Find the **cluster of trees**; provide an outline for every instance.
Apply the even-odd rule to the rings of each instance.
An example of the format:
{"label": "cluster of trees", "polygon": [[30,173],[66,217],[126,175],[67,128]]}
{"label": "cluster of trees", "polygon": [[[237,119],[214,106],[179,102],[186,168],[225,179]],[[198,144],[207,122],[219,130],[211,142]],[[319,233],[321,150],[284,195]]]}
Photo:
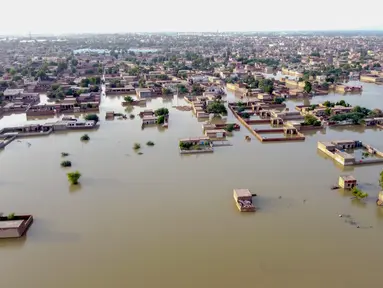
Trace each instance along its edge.
{"label": "cluster of trees", "polygon": [[162,88],[162,94],[165,95],[171,95],[173,93],[171,89],[167,88]]}
{"label": "cluster of trees", "polygon": [[264,64],[268,66],[276,67],[279,65],[279,61],[278,59],[270,58],[260,58],[246,59],[242,57],[240,57],[236,59],[244,64],[253,65],[256,63]]}
{"label": "cluster of trees", "polygon": [[80,85],[82,87],[88,87],[90,85],[100,85],[101,83],[101,77],[97,76],[98,77],[93,77],[85,78],[81,80]]}
{"label": "cluster of trees", "polygon": [[335,102],[325,101],[322,105],[329,108],[337,106],[350,107],[352,106],[343,100],[339,100],[341,101]]}
{"label": "cluster of trees", "polygon": [[263,79],[259,81],[259,85],[258,87],[264,91],[266,93],[267,93],[271,94],[274,90],[274,81],[271,79]]}
{"label": "cluster of trees", "polygon": [[119,81],[121,80],[114,79],[112,80],[111,81],[109,86],[112,88],[117,88],[124,87],[124,85]]}
{"label": "cluster of trees", "polygon": [[274,97],[274,103],[277,104],[282,104],[286,99],[282,97]]}
{"label": "cluster of trees", "polygon": [[177,86],[178,89],[178,93],[181,94],[185,94],[189,93],[189,91],[186,87],[185,85],[179,84]]}
{"label": "cluster of trees", "polygon": [[59,99],[64,99],[66,94],[62,87],[61,86],[57,84],[58,85],[52,85],[51,90],[47,92],[47,94],[48,98]]}
{"label": "cluster of trees", "polygon": [[191,91],[191,94],[194,96],[202,95],[204,91],[204,90],[201,86],[197,84],[193,84]]}
{"label": "cluster of trees", "polygon": [[330,117],[330,121],[338,121],[336,122],[342,121],[351,120],[353,124],[357,125],[358,124],[362,124],[364,118],[368,117],[366,116],[371,116],[371,110],[368,109],[364,107],[356,106],[350,111],[352,112],[349,113],[334,115]]}
{"label": "cluster of trees", "polygon": [[244,79],[243,78],[243,83],[247,84],[248,88],[253,89],[255,89],[259,87],[259,80],[254,79],[254,77],[250,76],[249,76]]}
{"label": "cluster of trees", "polygon": [[219,101],[215,101],[207,105],[206,109],[207,113],[221,114],[226,115],[227,113],[227,109],[223,103],[224,102]]}
{"label": "cluster of trees", "polygon": [[302,125],[313,126],[321,126],[321,121],[316,118],[315,116],[311,115],[305,115],[304,119],[304,123],[303,121]]}
{"label": "cluster of trees", "polygon": [[182,150],[188,150],[194,146],[192,143],[188,142],[181,142],[180,141],[179,146]]}

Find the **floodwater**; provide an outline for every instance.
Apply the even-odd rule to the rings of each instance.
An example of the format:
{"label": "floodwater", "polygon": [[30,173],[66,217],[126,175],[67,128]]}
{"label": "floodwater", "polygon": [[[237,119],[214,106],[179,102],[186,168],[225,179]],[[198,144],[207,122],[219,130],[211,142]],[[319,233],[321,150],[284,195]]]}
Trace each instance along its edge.
{"label": "floodwater", "polygon": [[[101,112],[101,128],[88,133],[91,139],[87,144],[80,141],[81,132],[66,133],[15,141],[0,152],[0,210],[5,213],[31,213],[36,218],[26,237],[18,240],[0,240],[0,287],[62,288],[149,287],[197,287],[201,288],[246,286],[251,285],[264,288],[295,287],[374,287],[380,284],[383,232],[383,208],[376,207],[375,202],[379,190],[378,177],[383,165],[374,165],[344,170],[318,151],[316,145],[318,140],[358,139],[383,149],[383,132],[373,129],[339,128],[307,133],[305,142],[262,144],[252,136],[252,142],[245,141],[244,137],[251,134],[243,127],[230,138],[233,146],[216,148],[213,154],[184,156],[178,155],[178,138],[202,135],[201,124],[190,113],[172,109],[172,105],[183,105],[182,101],[156,99],[148,103],[148,108],[164,106],[170,108],[170,127],[165,130],[152,127],[141,129],[140,119],[104,121],[105,111],[125,112],[120,104],[122,97],[108,97],[103,100]],[[335,95],[313,98],[310,103],[327,99],[335,100],[344,99],[351,104],[359,104],[372,108],[383,108],[383,87],[365,84],[363,95]],[[340,174],[353,174],[370,197],[364,202],[352,200],[350,194],[341,190],[330,190]],[[232,188],[248,188],[257,195],[254,204],[260,209],[254,214],[245,214],[237,211],[232,196]],[[79,186],[73,188],[67,183],[66,172],[78,169],[82,175]],[[1,118],[0,127],[26,122],[25,115],[14,115]],[[70,169],[60,167],[61,152],[68,152],[73,165]],[[143,155],[139,155],[131,149],[135,142],[141,143]],[[154,147],[148,147],[144,144],[150,140],[156,143]],[[132,113],[136,114],[144,108],[135,107]],[[349,214],[352,219],[344,217],[340,218],[338,214]],[[235,121],[229,111],[228,121]],[[228,94],[229,101],[233,100],[234,95]]]}

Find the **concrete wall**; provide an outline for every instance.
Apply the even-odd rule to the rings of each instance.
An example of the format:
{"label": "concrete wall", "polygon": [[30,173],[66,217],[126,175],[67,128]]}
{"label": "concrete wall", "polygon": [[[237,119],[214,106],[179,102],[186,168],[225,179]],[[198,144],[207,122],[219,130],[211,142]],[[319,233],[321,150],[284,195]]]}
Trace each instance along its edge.
{"label": "concrete wall", "polygon": [[0,238],[15,238],[20,237],[19,232],[17,229],[0,229]]}
{"label": "concrete wall", "polygon": [[321,151],[327,155],[332,158],[334,158],[334,153],[333,153],[326,149],[326,148],[322,143],[318,143],[318,144],[317,148]]}
{"label": "concrete wall", "polygon": [[51,134],[53,130],[52,127],[49,131],[45,132],[33,132],[25,133],[21,133],[17,135],[17,138],[24,138],[28,137],[43,136],[47,136]]}
{"label": "concrete wall", "polygon": [[213,148],[209,148],[211,149],[195,150],[181,150],[180,148],[180,154],[193,154],[208,153],[214,152]]}

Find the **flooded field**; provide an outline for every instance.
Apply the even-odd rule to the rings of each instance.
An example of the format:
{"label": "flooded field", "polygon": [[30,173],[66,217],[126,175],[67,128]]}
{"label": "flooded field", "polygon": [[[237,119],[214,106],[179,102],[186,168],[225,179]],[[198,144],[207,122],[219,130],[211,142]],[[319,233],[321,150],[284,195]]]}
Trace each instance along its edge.
{"label": "flooded field", "polygon": [[[1,272],[0,287],[64,288],[147,287],[196,287],[203,288],[239,286],[242,281],[264,288],[295,287],[374,287],[380,284],[383,232],[383,208],[376,207],[375,202],[379,190],[378,177],[383,165],[372,165],[343,169],[317,151],[317,140],[356,139],[383,150],[383,131],[359,127],[346,129],[340,127],[305,133],[306,140],[302,142],[261,144],[243,126],[228,139],[234,146],[216,148],[213,154],[181,156],[178,151],[178,138],[202,135],[201,123],[189,112],[180,111],[171,107],[185,104],[182,99],[155,99],[149,102],[147,108],[167,107],[170,111],[169,129],[159,129],[152,127],[141,130],[141,119],[105,121],[105,113],[109,111],[137,114],[145,108],[136,107],[125,110],[120,103],[124,97],[105,97],[100,111],[101,127],[88,133],[91,139],[88,143],[80,142],[81,132],[53,134],[46,137],[24,139],[20,142],[15,141],[0,152],[0,212],[32,213],[36,219],[25,239],[0,241]],[[315,103],[345,99],[349,104],[383,109],[383,87],[365,84],[363,94],[344,96],[338,94],[316,97],[306,102]],[[349,192],[329,190],[331,186],[337,183],[339,174],[353,174],[360,183],[360,188],[371,195],[365,202],[351,200]],[[232,196],[232,188],[248,188],[257,195],[254,204],[260,209],[254,214],[241,214],[235,206]],[[0,127],[26,123],[26,115],[4,116],[0,121]],[[78,169],[83,174],[78,187],[70,187],[65,173]],[[61,152],[68,152],[73,168],[60,168]],[[141,143],[141,156],[132,149],[135,142]],[[237,122],[230,111],[227,121]],[[340,218],[338,214],[351,215],[352,219]],[[148,148],[145,143],[150,140],[156,145]],[[289,108],[303,102],[288,102]],[[229,92],[228,100],[233,101],[235,96]],[[52,121],[39,119],[27,123]],[[252,138],[251,142],[244,141],[247,134]]]}

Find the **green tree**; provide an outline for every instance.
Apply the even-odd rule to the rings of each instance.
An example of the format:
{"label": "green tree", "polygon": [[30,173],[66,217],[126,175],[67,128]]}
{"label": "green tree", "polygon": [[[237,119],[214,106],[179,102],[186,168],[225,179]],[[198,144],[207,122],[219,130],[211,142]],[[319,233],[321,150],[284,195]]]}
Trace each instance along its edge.
{"label": "green tree", "polygon": [[321,121],[316,118],[315,116],[308,114],[309,115],[305,115],[303,124],[305,125],[312,126],[319,126],[321,125]]}
{"label": "green tree", "polygon": [[90,139],[89,135],[87,134],[85,134],[81,136],[80,140],[83,141],[89,141]]}
{"label": "green tree", "polygon": [[168,95],[172,94],[172,91],[170,89],[166,88],[162,88],[162,94],[164,95]]}
{"label": "green tree", "polygon": [[138,143],[134,143],[133,148],[135,150],[139,150],[141,147],[142,146]]}
{"label": "green tree", "polygon": [[158,116],[157,120],[157,124],[164,124],[165,122],[165,116],[163,115],[159,115],[161,116]]}
{"label": "green tree", "polygon": [[88,114],[85,116],[85,120],[89,121],[93,121],[92,120],[96,122],[96,124],[99,120],[99,118],[97,114]]}
{"label": "green tree", "polygon": [[312,85],[309,81],[305,81],[304,91],[307,93],[310,93],[312,90]]}
{"label": "green tree", "polygon": [[352,194],[356,197],[355,198],[359,199],[363,199],[368,197],[368,194],[359,189],[360,188],[355,187],[351,190]]}
{"label": "green tree", "polygon": [[135,101],[134,100],[131,96],[125,96],[124,98],[125,102],[131,103]]}
{"label": "green tree", "polygon": [[344,100],[340,100],[340,101],[335,104],[335,105],[347,107],[350,107],[350,104],[346,103]]}
{"label": "green tree", "polygon": [[62,161],[61,163],[61,167],[71,167],[72,164],[71,161]]}
{"label": "green tree", "polygon": [[326,90],[329,89],[329,85],[331,85],[327,82],[325,82],[321,84],[322,88]]}
{"label": "green tree", "polygon": [[189,93],[189,91],[186,87],[185,85],[180,84],[178,85],[177,86],[179,95],[180,94],[185,94]]}
{"label": "green tree", "polygon": [[208,105],[206,109],[207,113],[221,114],[225,115],[227,114],[227,110],[225,106],[222,102],[218,101],[214,101],[209,104]]}
{"label": "green tree", "polygon": [[274,88],[274,82],[270,79],[263,79],[259,81],[259,83],[258,87],[264,91],[266,93],[272,94],[271,93],[273,92]]}
{"label": "green tree", "polygon": [[74,171],[76,172],[71,172],[67,173],[67,177],[69,182],[73,185],[76,185],[80,182],[78,182],[81,176],[81,173],[78,171]]}
{"label": "green tree", "polygon": [[281,97],[275,97],[274,100],[275,103],[278,104],[282,104],[285,100],[285,98]]}
{"label": "green tree", "polygon": [[154,111],[154,112],[156,116],[165,116],[169,114],[169,110],[166,108],[160,108]]}
{"label": "green tree", "polygon": [[192,95],[199,96],[197,95],[202,95],[204,91],[204,90],[200,85],[196,84],[195,83],[192,87],[192,92],[191,90]]}
{"label": "green tree", "polygon": [[228,124],[226,127],[226,131],[231,132],[234,130],[235,126],[234,124]]}
{"label": "green tree", "polygon": [[329,108],[336,106],[334,105],[336,104],[329,101],[325,101],[325,103],[324,101],[322,105]]}

